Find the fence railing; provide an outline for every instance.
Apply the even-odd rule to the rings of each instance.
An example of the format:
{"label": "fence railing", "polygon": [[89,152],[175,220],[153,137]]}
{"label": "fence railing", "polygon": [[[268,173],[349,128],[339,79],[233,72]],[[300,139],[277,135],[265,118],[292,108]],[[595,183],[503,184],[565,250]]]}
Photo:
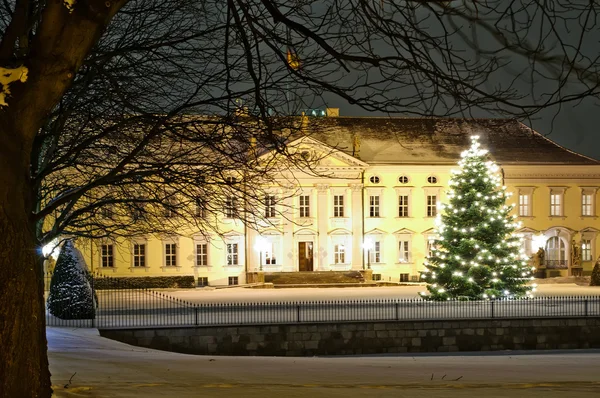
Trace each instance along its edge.
{"label": "fence railing", "polygon": [[[454,301],[436,302],[419,299],[371,299],[315,301],[292,301],[253,303],[195,303],[175,298],[166,291],[142,288],[127,288],[125,281],[112,278],[111,283],[103,286],[119,286],[115,289],[105,290],[93,289],[97,278],[91,279],[90,288],[94,297],[95,315],[89,319],[63,319],[69,317],[69,311],[60,311],[62,318],[57,317],[47,310],[47,325],[56,326],[111,328],[169,326],[206,326],[293,323],[425,320],[533,318],[600,316],[600,297],[545,297],[529,299],[504,301]],[[73,302],[65,302],[64,306],[72,306]]]}

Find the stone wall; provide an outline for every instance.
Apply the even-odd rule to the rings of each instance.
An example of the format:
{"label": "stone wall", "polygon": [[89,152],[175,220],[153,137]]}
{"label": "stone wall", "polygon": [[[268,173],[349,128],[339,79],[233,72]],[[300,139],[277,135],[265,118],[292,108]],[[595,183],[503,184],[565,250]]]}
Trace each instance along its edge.
{"label": "stone wall", "polygon": [[562,318],[558,319],[518,319],[504,320],[486,319],[482,320],[375,322],[262,325],[222,327],[197,327],[99,330],[102,336],[134,345],[162,350],[194,354],[229,355],[299,356],[423,352],[442,352],[503,350],[600,348],[600,318]]}

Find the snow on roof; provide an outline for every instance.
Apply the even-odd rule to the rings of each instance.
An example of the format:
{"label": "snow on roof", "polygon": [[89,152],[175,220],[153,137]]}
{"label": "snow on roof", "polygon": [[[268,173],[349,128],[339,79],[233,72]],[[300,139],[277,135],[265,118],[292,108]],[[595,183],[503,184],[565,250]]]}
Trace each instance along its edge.
{"label": "snow on roof", "polygon": [[516,120],[508,119],[415,118],[333,117],[331,118],[311,118],[308,128],[312,137],[351,154],[358,141],[360,159],[371,164],[453,164],[460,159],[460,153],[470,147],[470,135],[479,135],[482,146],[487,149],[498,164],[541,164],[600,165],[600,161],[578,154],[559,145]]}

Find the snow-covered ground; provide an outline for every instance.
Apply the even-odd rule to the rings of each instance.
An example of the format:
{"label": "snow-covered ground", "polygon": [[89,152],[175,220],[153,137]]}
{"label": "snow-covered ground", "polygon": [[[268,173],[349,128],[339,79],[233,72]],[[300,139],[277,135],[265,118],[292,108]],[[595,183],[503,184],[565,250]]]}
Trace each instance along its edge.
{"label": "snow-covered ground", "polygon": [[[99,306],[95,321],[65,321],[52,317],[47,318],[47,325],[54,326],[120,327],[153,326],[257,324],[276,323],[384,320],[432,320],[478,318],[573,316],[600,316],[600,289],[573,285],[543,285],[540,289],[540,300],[492,302],[425,302],[418,300],[416,287],[350,288],[263,290],[234,289],[212,290],[176,290],[159,292],[138,290],[98,291]],[[555,300],[547,300],[546,296],[571,296]],[[586,300],[581,296],[594,297]]]}
{"label": "snow-covered ground", "polygon": [[[309,301],[318,300],[380,299],[414,299],[419,298],[419,292],[426,291],[426,286],[375,287],[317,288],[254,289],[241,288],[211,289],[206,288],[166,291],[165,293],[182,300],[197,303],[253,302]],[[600,286],[581,286],[574,284],[544,284],[538,286],[537,296],[543,297],[548,296],[600,296]]]}
{"label": "snow-covered ground", "polygon": [[52,381],[56,397],[233,397],[284,397],[288,398],[303,397],[416,397],[531,397],[536,398],[597,397],[600,390],[598,367],[600,363],[600,350],[455,354],[292,358],[264,357],[231,357],[197,356],[165,352],[131,346],[99,337],[95,329],[73,329],[47,328]]}

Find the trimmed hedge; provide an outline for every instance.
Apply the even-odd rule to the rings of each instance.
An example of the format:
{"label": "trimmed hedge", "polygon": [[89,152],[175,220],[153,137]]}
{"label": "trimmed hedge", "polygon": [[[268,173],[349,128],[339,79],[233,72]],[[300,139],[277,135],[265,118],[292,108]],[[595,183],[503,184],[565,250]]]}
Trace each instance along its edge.
{"label": "trimmed hedge", "polygon": [[196,288],[195,277],[191,275],[186,276],[172,276],[150,277],[94,277],[94,289],[98,290],[115,289],[155,288]]}

